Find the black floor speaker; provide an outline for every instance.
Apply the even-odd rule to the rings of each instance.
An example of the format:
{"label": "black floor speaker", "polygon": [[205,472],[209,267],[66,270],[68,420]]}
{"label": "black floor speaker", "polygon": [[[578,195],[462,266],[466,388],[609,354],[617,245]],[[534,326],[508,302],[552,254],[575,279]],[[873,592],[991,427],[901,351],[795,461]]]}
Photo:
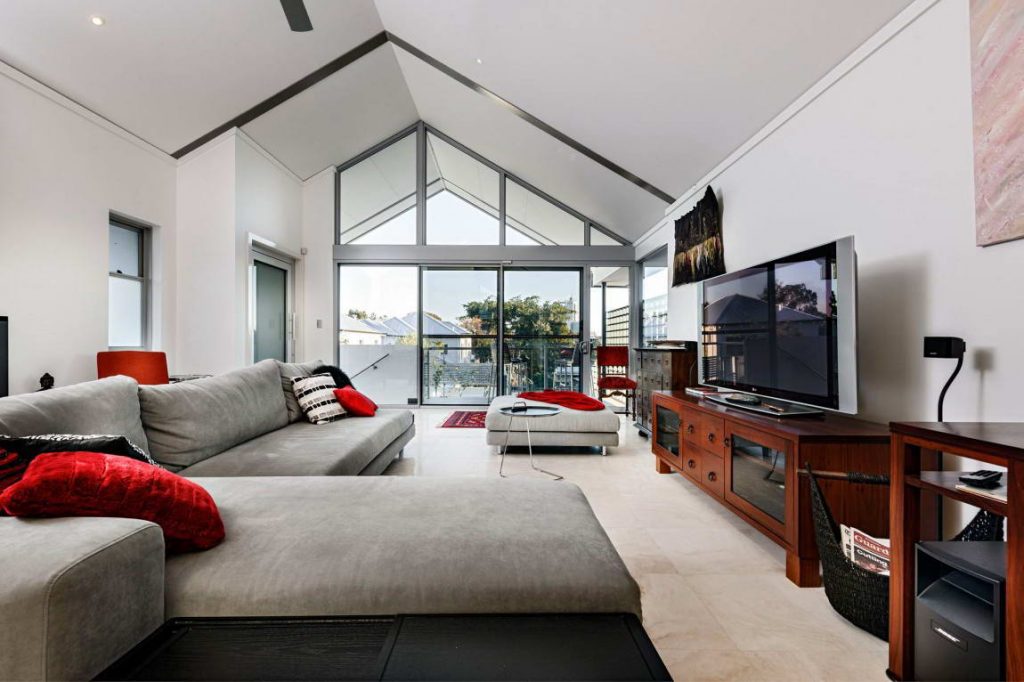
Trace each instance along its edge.
{"label": "black floor speaker", "polygon": [[916,593],[914,623],[914,658],[915,680],[1005,680],[1004,613],[1006,554],[1004,542],[918,542],[916,554]]}

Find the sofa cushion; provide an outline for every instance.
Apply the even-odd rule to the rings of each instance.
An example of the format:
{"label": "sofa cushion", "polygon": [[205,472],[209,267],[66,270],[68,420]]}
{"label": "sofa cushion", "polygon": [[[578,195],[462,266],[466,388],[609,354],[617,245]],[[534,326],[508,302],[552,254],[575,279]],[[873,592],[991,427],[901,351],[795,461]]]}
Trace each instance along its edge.
{"label": "sofa cushion", "polygon": [[333,391],[337,388],[332,375],[321,373],[293,380],[293,388],[296,398],[308,421],[314,424],[320,425],[329,423],[345,418],[346,412],[334,395]]}
{"label": "sofa cushion", "polygon": [[0,518],[0,601],[0,680],[90,680],[164,622],[164,541],[159,527],[146,521],[121,518],[84,518],[32,519]]}
{"label": "sofa cushion", "polygon": [[238,444],[287,425],[288,419],[278,367],[275,360],[265,360],[255,365],[208,378],[166,385],[139,386],[142,420],[150,445],[150,453],[156,461],[172,470],[192,465]]}
{"label": "sofa cushion", "polygon": [[379,408],[377,404],[368,397],[354,389],[351,385],[341,388],[334,389],[333,393],[336,399],[349,416],[360,417],[373,417]]}
{"label": "sofa cushion", "polygon": [[305,419],[303,412],[299,405],[292,388],[293,379],[310,376],[316,368],[322,365],[322,360],[304,363],[286,363],[277,361],[281,380],[281,387],[285,399],[288,415],[288,421],[292,423]]}
{"label": "sofa cushion", "polygon": [[153,465],[125,457],[91,452],[59,452],[40,455],[30,465],[21,481],[7,488],[0,496],[0,507],[14,517],[118,517],[142,519],[158,524],[162,529],[168,551],[177,552],[203,550],[215,546],[226,534],[216,506],[209,494],[195,482]]}
{"label": "sofa cushion", "polygon": [[102,434],[123,435],[146,452],[150,450],[141,419],[137,381],[123,376],[116,376],[45,391],[0,398],[0,434],[19,436],[46,434]]}
{"label": "sofa cushion", "polygon": [[0,491],[21,479],[25,471],[35,458],[45,453],[77,451],[109,454],[130,458],[153,466],[156,462],[124,436],[104,435],[89,435],[48,434],[34,436],[12,437],[0,436]]}
{"label": "sofa cushion", "polygon": [[239,445],[182,471],[184,476],[284,476],[357,475],[379,454],[413,425],[413,414],[407,410],[380,410],[374,418],[348,418],[322,425],[299,422]]}
{"label": "sofa cushion", "polygon": [[198,481],[214,496],[230,532],[224,543],[204,553],[169,557],[167,564],[167,617],[204,616],[272,616],[585,612],[641,612],[638,587],[592,512],[580,488],[568,483],[520,479],[379,476],[375,477],[205,478]]}

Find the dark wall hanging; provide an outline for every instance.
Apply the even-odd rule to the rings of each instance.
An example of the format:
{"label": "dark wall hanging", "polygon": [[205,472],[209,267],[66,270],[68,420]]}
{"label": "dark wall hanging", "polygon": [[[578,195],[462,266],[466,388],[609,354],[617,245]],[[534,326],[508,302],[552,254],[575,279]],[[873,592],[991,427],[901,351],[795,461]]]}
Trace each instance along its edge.
{"label": "dark wall hanging", "polygon": [[725,273],[725,267],[719,203],[710,185],[703,198],[699,200],[695,208],[675,221],[675,247],[673,263],[673,287],[699,281]]}

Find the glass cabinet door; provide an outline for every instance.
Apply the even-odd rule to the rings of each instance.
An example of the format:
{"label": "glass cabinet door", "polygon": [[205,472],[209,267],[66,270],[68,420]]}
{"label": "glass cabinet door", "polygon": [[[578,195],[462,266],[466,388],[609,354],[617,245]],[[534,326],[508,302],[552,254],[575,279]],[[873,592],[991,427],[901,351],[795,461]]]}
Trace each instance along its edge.
{"label": "glass cabinet door", "polygon": [[677,459],[680,457],[680,415],[674,410],[661,405],[656,405],[656,426],[655,439],[657,446]]}
{"label": "glass cabinet door", "polygon": [[731,471],[730,492],[764,513],[781,523],[785,523],[786,485],[786,452],[754,441],[734,433],[730,435],[731,453]]}

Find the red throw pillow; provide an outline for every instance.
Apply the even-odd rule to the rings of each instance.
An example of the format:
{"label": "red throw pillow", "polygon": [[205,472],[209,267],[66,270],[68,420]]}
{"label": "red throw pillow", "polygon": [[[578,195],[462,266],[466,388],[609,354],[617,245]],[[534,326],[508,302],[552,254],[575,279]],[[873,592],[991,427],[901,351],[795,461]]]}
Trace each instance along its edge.
{"label": "red throw pillow", "polygon": [[334,390],[335,397],[348,414],[355,416],[371,417],[374,416],[378,408],[376,403],[350,386]]}
{"label": "red throw pillow", "polygon": [[225,536],[224,527],[215,503],[207,491],[192,481],[155,466],[125,457],[88,452],[45,453],[34,459],[19,482],[7,488],[0,496],[0,507],[15,517],[46,517],[81,516],[137,518],[153,522],[162,527],[168,552],[182,552],[207,549],[219,544]]}

